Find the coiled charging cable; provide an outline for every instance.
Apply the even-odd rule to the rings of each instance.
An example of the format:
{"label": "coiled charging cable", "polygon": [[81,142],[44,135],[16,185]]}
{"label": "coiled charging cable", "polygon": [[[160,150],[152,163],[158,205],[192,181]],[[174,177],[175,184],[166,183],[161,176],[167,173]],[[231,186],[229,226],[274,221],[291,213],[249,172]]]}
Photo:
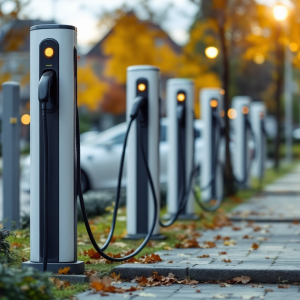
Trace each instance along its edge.
{"label": "coiled charging cable", "polygon": [[[224,129],[221,120],[217,114],[218,113],[213,113],[213,118],[217,121],[217,125],[219,128],[220,135],[217,138],[214,155],[213,158],[213,169],[214,171],[208,183],[205,187],[201,187],[201,191],[205,191],[207,189],[212,186],[213,183],[215,183],[217,176],[218,168],[221,168],[222,175],[223,173],[223,168],[222,164],[219,160],[219,152],[220,148],[221,140],[224,134]],[[217,197],[216,202],[213,206],[208,206],[202,203],[202,202],[199,198],[195,189],[193,191],[196,202],[199,206],[199,207],[205,211],[210,212],[215,211],[219,208],[222,203],[224,196],[224,192],[223,192],[221,197]]]}
{"label": "coiled charging cable", "polygon": [[[171,226],[178,218],[181,213],[184,209],[188,201],[190,194],[192,190],[192,187],[195,174],[198,172],[199,168],[194,168],[194,147],[193,145],[192,160],[192,166],[189,180],[189,184],[187,188],[186,187],[186,179],[185,172],[183,172],[183,180],[184,184],[182,186],[179,199],[180,199],[177,212],[173,215],[171,217],[167,222],[162,222],[164,221],[159,220],[159,224],[160,226],[165,228]],[[182,170],[186,169],[185,168],[183,152],[183,145],[186,142],[182,141],[179,143],[180,147],[179,151],[180,155],[180,160],[182,164]],[[193,115],[193,120],[194,118],[194,113]]]}
{"label": "coiled charging cable", "polygon": [[[237,179],[233,172],[233,177],[237,184],[244,185],[247,181],[249,177],[252,165],[253,162],[256,156],[256,149],[257,145],[254,132],[253,131],[251,124],[247,116],[246,117],[246,133],[247,135],[247,130],[249,130],[254,144],[255,145],[253,153],[250,159],[250,162],[248,167],[245,171],[244,178],[241,180]],[[248,144],[246,146],[248,149]]]}
{"label": "coiled charging cable", "polygon": [[[100,248],[95,240],[89,224],[87,215],[85,207],[83,195],[81,187],[81,179],[80,156],[80,143],[79,126],[78,107],[76,107],[76,142],[77,164],[77,190],[81,207],[83,218],[89,238],[95,249],[101,256],[108,260],[116,262],[121,262],[129,259],[133,257],[139,253],[146,245],[150,239],[152,235],[155,228],[158,212],[158,204],[155,189],[153,183],[152,177],[146,160],[144,159],[145,167],[146,165],[147,174],[153,198],[154,209],[152,225],[143,243],[132,253],[124,257],[120,258],[115,258],[108,255],[103,252],[108,246],[110,242],[114,232],[119,202],[123,168],[128,137],[133,121],[136,120],[140,109],[146,104],[147,99],[143,97],[137,97],[134,103],[130,116],[130,120],[127,128],[121,159],[120,167],[119,171],[117,193],[111,229],[107,240],[103,247]],[[138,130],[140,125],[138,122],[137,126]]]}

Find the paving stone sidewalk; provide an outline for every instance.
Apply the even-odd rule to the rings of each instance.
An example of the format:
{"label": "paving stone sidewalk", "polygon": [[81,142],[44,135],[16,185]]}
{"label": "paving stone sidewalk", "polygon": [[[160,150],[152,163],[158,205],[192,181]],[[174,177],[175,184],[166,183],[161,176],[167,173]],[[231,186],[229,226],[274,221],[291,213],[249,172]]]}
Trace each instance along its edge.
{"label": "paving stone sidewalk", "polygon": [[[198,284],[194,286],[189,286],[177,284],[169,286],[148,287],[143,290],[130,293],[118,294],[111,294],[107,297],[103,297],[98,294],[92,294],[90,290],[77,296],[77,300],[97,300],[105,298],[112,300],[129,299],[139,300],[146,299],[154,299],[158,300],[163,299],[254,299],[277,300],[281,300],[285,299],[292,300],[300,300],[300,295],[299,286],[295,285],[285,286],[288,288],[279,288],[277,284],[271,284],[257,285],[253,284],[239,285],[227,285],[226,287],[222,287],[218,284]],[[123,283],[116,285],[125,288],[129,288],[135,284],[131,283]]]}
{"label": "paving stone sidewalk", "polygon": [[[298,221],[300,217],[300,166],[295,171],[283,177],[265,189],[263,194],[252,199],[247,203],[240,205],[231,215],[233,221],[231,226],[227,226],[217,230],[205,230],[197,240],[201,248],[179,249],[157,252],[164,261],[154,264],[124,264],[115,268],[116,274],[120,273],[122,278],[129,280],[142,275],[148,277],[155,271],[166,276],[171,272],[179,279],[189,277],[200,282],[196,287],[174,284],[168,287],[152,287],[130,294],[110,295],[110,299],[119,298],[137,299],[154,298],[159,299],[174,298],[220,299],[224,298],[233,299],[300,299],[299,285],[291,285],[286,289],[278,288],[278,283],[300,283],[300,225]],[[224,287],[214,284],[203,283],[214,280],[223,281],[232,279],[239,276],[249,276],[252,284],[242,285],[233,285]],[[87,299],[92,300],[100,299],[100,295],[90,295],[89,291],[78,296],[79,300]],[[289,186],[298,191],[299,195],[289,195]],[[209,249],[206,242],[214,242],[217,246]],[[134,283],[122,283],[122,287],[134,286]],[[195,290],[201,290],[200,294]],[[286,187],[284,191],[280,188]],[[280,190],[280,195],[276,192]]]}

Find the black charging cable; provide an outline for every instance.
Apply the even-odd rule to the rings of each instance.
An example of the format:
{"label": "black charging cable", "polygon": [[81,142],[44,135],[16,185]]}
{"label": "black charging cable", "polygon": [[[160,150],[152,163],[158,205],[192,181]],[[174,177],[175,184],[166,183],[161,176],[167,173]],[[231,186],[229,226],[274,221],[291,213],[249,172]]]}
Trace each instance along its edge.
{"label": "black charging cable", "polygon": [[43,184],[44,212],[44,228],[43,249],[43,269],[44,273],[47,269],[48,251],[48,215],[47,211],[48,203],[48,139],[47,118],[47,111],[46,113],[47,106],[47,102],[42,102],[42,120],[43,134],[44,154],[43,152],[44,160],[44,177]]}
{"label": "black charging cable", "polygon": [[[201,191],[205,191],[207,189],[212,186],[213,182],[214,184],[217,178],[218,168],[221,168],[221,171],[223,175],[223,167],[221,163],[219,161],[219,151],[221,143],[222,138],[224,135],[224,130],[223,125],[220,118],[219,117],[215,111],[212,116],[216,121],[220,133],[216,141],[215,150],[213,156],[213,173],[208,183],[205,187],[201,187]],[[197,191],[194,189],[193,191],[196,202],[202,210],[209,212],[211,212],[215,211],[219,208],[223,201],[224,196],[224,192],[223,191],[222,197],[217,197],[216,202],[213,206],[208,206],[202,203],[197,194]],[[222,175],[222,180],[223,180],[223,176]]]}
{"label": "black charging cable", "polygon": [[[172,215],[168,221],[164,222],[160,221],[159,219],[159,224],[160,226],[165,228],[170,226],[174,224],[177,219],[184,209],[187,203],[192,190],[192,187],[195,174],[198,172],[199,168],[194,168],[194,148],[195,146],[193,142],[192,162],[192,166],[189,180],[189,184],[186,188],[186,184],[185,163],[184,165],[185,158],[183,155],[183,144],[185,144],[185,141],[180,141],[182,142],[179,142],[180,147],[179,151],[180,155],[180,160],[182,164],[183,176],[183,180],[184,184],[183,184],[181,189],[179,198],[180,200],[178,205],[178,209],[175,214]],[[185,113],[185,110],[181,110],[183,111],[178,111],[177,115],[179,124],[182,120],[180,119],[183,118]],[[194,120],[194,113],[193,115],[193,122]]]}
{"label": "black charging cable", "polygon": [[[150,239],[152,235],[155,228],[158,212],[158,205],[154,186],[150,171],[148,166],[147,161],[144,160],[145,166],[146,166],[147,174],[153,196],[154,211],[153,215],[153,219],[151,227],[146,237],[141,245],[132,253],[124,257],[120,258],[116,258],[109,256],[103,252],[103,248],[106,249],[109,243],[114,232],[117,212],[119,203],[121,184],[122,174],[125,156],[125,154],[129,133],[134,120],[139,121],[137,117],[140,110],[147,102],[146,98],[140,96],[136,98],[130,116],[130,120],[127,129],[124,142],[119,173],[118,181],[117,196],[114,212],[112,225],[109,237],[104,246],[100,248],[95,240],[89,224],[87,215],[85,207],[83,195],[81,187],[81,179],[80,156],[80,141],[79,126],[78,107],[76,107],[76,144],[77,166],[77,191],[79,198],[82,214],[83,218],[89,238],[95,249],[101,256],[108,260],[116,262],[121,262],[129,259],[133,257],[139,253],[146,245]],[[138,130],[140,125],[138,122],[137,126]]]}
{"label": "black charging cable", "polygon": [[[245,135],[249,129],[254,145],[255,145],[253,155],[251,156],[248,168],[247,167],[245,171],[244,178],[241,180],[237,179],[233,172],[233,177],[236,183],[237,183],[241,185],[247,184],[246,183],[249,177],[253,161],[255,160],[257,149],[256,151],[257,145],[255,135],[250,122],[247,116],[245,116],[246,120],[246,132]],[[245,148],[248,149],[248,143]],[[245,159],[246,159],[247,162],[247,156]],[[245,150],[247,151],[249,150]],[[247,144],[247,141],[246,142]]]}
{"label": "black charging cable", "polygon": [[44,227],[43,234],[43,260],[42,258],[43,265],[43,269],[44,273],[47,269],[48,253],[48,211],[47,213],[48,205],[48,140],[47,117],[47,103],[50,99],[50,92],[52,84],[54,80],[55,75],[54,71],[47,70],[49,71],[44,72],[41,77],[39,82],[38,89],[38,98],[41,104],[41,115],[43,135],[43,160],[44,164],[43,169],[43,206],[44,204],[43,215],[44,218],[43,223]]}

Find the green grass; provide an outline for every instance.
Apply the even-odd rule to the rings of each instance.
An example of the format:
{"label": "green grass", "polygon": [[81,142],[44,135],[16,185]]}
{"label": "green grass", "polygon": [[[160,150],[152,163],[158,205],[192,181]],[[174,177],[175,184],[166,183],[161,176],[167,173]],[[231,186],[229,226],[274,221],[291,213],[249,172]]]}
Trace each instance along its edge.
{"label": "green grass", "polygon": [[[246,201],[253,196],[266,185],[272,182],[283,175],[293,170],[300,161],[297,161],[290,165],[281,164],[280,168],[277,173],[272,169],[266,170],[265,178],[262,183],[255,179],[251,181],[252,188],[238,191],[235,196],[225,198],[221,207],[217,212],[209,213],[204,212],[196,205],[196,212],[200,217],[199,221],[177,221],[176,224],[189,224],[194,223],[197,229],[202,230],[207,224],[211,224],[215,216],[225,212],[229,212],[235,207],[241,203]],[[116,240],[110,245],[106,251],[114,254],[119,253],[122,249],[126,250],[135,249],[142,243],[142,240],[136,241],[123,240],[122,237],[125,234],[126,222],[125,218],[126,212],[125,208],[120,208],[115,233]],[[178,235],[185,233],[185,229],[171,227],[167,229],[163,229],[162,232],[167,238],[163,241],[152,241],[149,246],[145,247],[137,257],[150,254],[156,251],[164,249],[166,246],[173,247],[179,242]],[[11,266],[19,269],[23,258],[29,259],[29,230],[20,230],[15,232],[17,237],[9,237],[10,244],[17,243],[23,246],[14,250],[16,256],[16,260]],[[101,245],[106,238],[110,227],[112,218],[111,213],[103,216],[97,217],[92,219],[92,229],[96,239]],[[85,229],[84,223],[80,222],[78,225],[78,259],[85,261],[91,260],[90,258],[81,254],[85,250],[91,249],[92,247]],[[63,290],[53,289],[54,294],[57,299],[65,299],[88,288],[88,284],[77,284]],[[97,270],[100,274],[100,276],[109,275],[114,267],[121,263],[112,263],[110,264],[86,264],[86,270]],[[161,209],[161,216],[166,212],[166,208]]]}

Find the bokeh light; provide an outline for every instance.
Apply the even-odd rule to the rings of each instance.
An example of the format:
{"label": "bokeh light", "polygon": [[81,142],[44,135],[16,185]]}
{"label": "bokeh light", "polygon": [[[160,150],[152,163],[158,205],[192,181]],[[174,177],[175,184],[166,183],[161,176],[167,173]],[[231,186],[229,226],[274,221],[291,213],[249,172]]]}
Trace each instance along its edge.
{"label": "bokeh light", "polygon": [[141,91],[145,91],[146,89],[146,85],[142,83],[141,82],[138,86],[138,90]]}
{"label": "bokeh light", "polygon": [[294,42],[293,42],[289,44],[289,48],[292,52],[296,52],[299,48],[297,44]]}
{"label": "bokeh light", "polygon": [[218,49],[215,47],[210,46],[212,47],[208,47],[205,49],[205,53],[208,58],[213,59],[217,57],[218,53]]}
{"label": "bokeh light", "polygon": [[24,114],[21,118],[21,123],[24,125],[29,125],[30,123],[30,115],[28,114]]}
{"label": "bokeh light", "polygon": [[216,99],[212,99],[210,102],[211,107],[216,108],[218,105],[218,101]]}
{"label": "bokeh light", "polygon": [[265,58],[263,54],[259,53],[258,53],[253,57],[253,61],[257,64],[263,64],[265,60]]}
{"label": "bokeh light", "polygon": [[231,119],[235,119],[237,115],[237,113],[235,109],[231,108],[228,110],[228,118]]}
{"label": "bokeh light", "polygon": [[274,6],[273,11],[274,18],[279,21],[283,21],[287,18],[288,12],[287,8],[283,5],[282,4],[278,4]]}
{"label": "bokeh light", "polygon": [[183,102],[185,99],[185,94],[183,93],[179,93],[177,96],[177,100],[181,102]]}
{"label": "bokeh light", "polygon": [[249,107],[247,106],[243,106],[242,109],[242,113],[244,114],[248,114],[249,112]]}

